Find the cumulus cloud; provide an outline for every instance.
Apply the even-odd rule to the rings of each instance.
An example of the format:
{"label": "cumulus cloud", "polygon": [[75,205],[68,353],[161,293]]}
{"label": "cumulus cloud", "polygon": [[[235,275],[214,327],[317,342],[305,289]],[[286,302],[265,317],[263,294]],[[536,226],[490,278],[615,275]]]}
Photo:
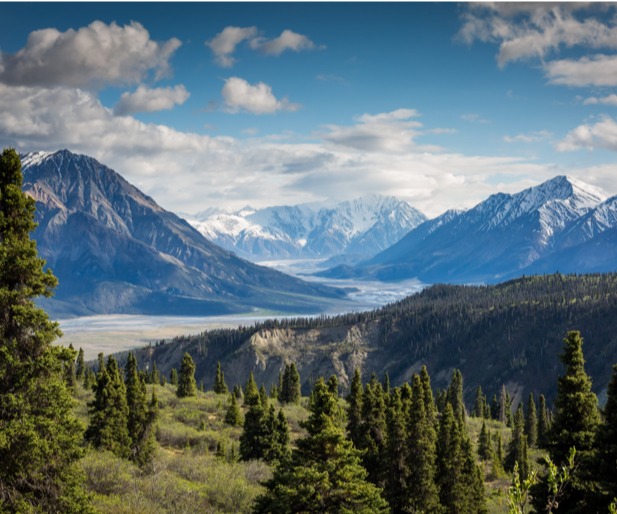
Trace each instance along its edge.
{"label": "cumulus cloud", "polygon": [[212,51],[215,57],[215,62],[223,67],[232,67],[236,61],[233,55],[238,47],[242,42],[247,41],[250,48],[270,56],[278,56],[287,50],[298,52],[304,50],[311,50],[317,47],[307,36],[285,29],[278,38],[268,39],[258,35],[258,31],[256,27],[243,27],[228,26],[213,38],[205,43]]}
{"label": "cumulus cloud", "polygon": [[617,106],[617,94],[612,94],[607,96],[598,98],[599,97],[590,97],[584,100],[583,103],[585,105],[606,105]]}
{"label": "cumulus cloud", "polygon": [[270,86],[262,82],[259,82],[253,85],[238,77],[231,77],[225,81],[222,91],[222,95],[224,99],[225,107],[228,112],[235,113],[242,111],[246,111],[257,115],[266,114],[270,114],[279,111],[297,111],[301,106],[290,102],[285,98],[280,100],[275,97]]}
{"label": "cumulus cloud", "polygon": [[278,56],[288,49],[297,52],[303,50],[313,50],[316,46],[307,36],[293,32],[292,30],[285,29],[279,37],[269,40],[260,37],[252,39],[250,43],[251,48],[258,50],[264,54]]}
{"label": "cumulus cloud", "polygon": [[222,67],[232,67],[235,62],[233,55],[238,45],[244,41],[253,38],[257,35],[257,27],[243,27],[228,26],[213,38],[205,43],[212,51],[215,57],[215,61]]}
{"label": "cumulus cloud", "polygon": [[[515,192],[558,174],[561,170],[517,157],[490,157],[447,152],[433,153],[419,150],[408,137],[402,139],[407,151],[391,151],[391,147],[400,148],[399,143],[373,145],[371,152],[359,146],[332,143],[336,130],[328,131],[321,140],[313,134],[310,143],[293,140],[254,137],[239,139],[183,132],[161,125],[141,122],[131,116],[116,116],[102,105],[92,92],[65,88],[46,89],[0,85],[0,145],[16,147],[20,151],[68,149],[92,156],[114,169],[166,208],[186,212],[196,212],[212,206],[240,208],[249,203],[258,207],[336,198],[349,199],[370,193],[392,194],[407,200],[428,215],[438,215],[447,208],[470,207],[496,191]],[[389,129],[398,123],[416,123],[417,112],[412,109],[401,109],[388,113],[362,115],[356,121],[358,126],[381,124]],[[608,168],[594,171],[594,181],[609,181],[616,171]],[[393,129],[390,133],[396,142],[400,136]],[[562,171],[577,176],[576,169]],[[588,176],[577,174],[587,181]]]}
{"label": "cumulus cloud", "polygon": [[77,30],[70,29],[64,32],[49,28],[30,33],[25,47],[14,54],[2,53],[0,63],[0,82],[11,85],[38,86],[46,87],[65,86],[81,88],[100,87],[109,84],[118,85],[138,83],[151,71],[157,79],[170,73],[169,59],[182,44],[176,37],[161,43],[151,40],[148,31],[140,24],[136,22],[123,26],[112,23],[108,25],[99,20]]}
{"label": "cumulus cloud", "polygon": [[174,87],[160,88],[149,88],[141,84],[134,93],[124,92],[119,101],[114,108],[114,114],[119,115],[125,115],[140,112],[152,112],[171,109],[176,105],[181,105],[189,98],[190,94],[183,85],[178,85]]}
{"label": "cumulus cloud", "polygon": [[534,143],[543,141],[548,139],[552,136],[551,132],[547,131],[537,131],[527,134],[520,134],[513,136],[508,135],[504,136],[503,140],[507,143]]}
{"label": "cumulus cloud", "polygon": [[595,123],[585,124],[580,125],[568,133],[563,140],[557,144],[558,151],[570,151],[582,149],[586,149],[590,150],[597,149],[605,149],[617,151],[617,123],[612,117],[604,117]]}
{"label": "cumulus cloud", "polygon": [[613,86],[617,85],[617,56],[611,55],[597,55],[589,57],[583,57],[579,59],[571,59],[559,60],[547,63],[545,67],[546,74],[551,84],[556,84],[581,87],[588,86]]}

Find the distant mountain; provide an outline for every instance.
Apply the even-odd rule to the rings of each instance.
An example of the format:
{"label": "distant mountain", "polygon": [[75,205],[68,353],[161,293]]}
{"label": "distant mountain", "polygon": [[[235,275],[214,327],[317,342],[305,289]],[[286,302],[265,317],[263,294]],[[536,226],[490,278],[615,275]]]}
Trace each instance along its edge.
{"label": "distant mountain", "polygon": [[373,195],[334,204],[320,203],[273,207],[258,209],[247,207],[235,212],[209,210],[187,217],[188,221],[211,241],[241,256],[254,261],[282,259],[325,258],[344,254],[354,259],[367,259],[392,245],[412,229],[426,220],[425,216],[406,202],[387,196]]}
{"label": "distant mountain", "polygon": [[[414,277],[427,282],[448,282],[459,283],[494,282],[530,273],[541,268],[545,272],[561,271],[563,263],[572,257],[558,253],[576,244],[590,245],[594,237],[613,225],[614,213],[608,204],[601,208],[608,196],[599,189],[569,177],[559,176],[544,183],[513,195],[501,193],[493,195],[470,210],[462,212],[449,212],[434,220],[430,220],[413,230],[397,243],[373,258],[353,267],[343,266],[328,270],[322,275],[339,278],[348,277],[396,280]],[[581,258],[576,264],[563,271],[608,271],[617,269],[617,261],[609,261],[595,267],[591,261]]]}
{"label": "distant mountain", "polygon": [[33,153],[22,156],[24,179],[24,190],[36,200],[38,226],[33,235],[41,255],[59,279],[55,298],[49,302],[49,308],[58,315],[105,313],[154,313],[198,315],[244,311],[259,308],[296,312],[321,310],[325,302],[344,295],[341,291],[305,282],[243,260],[211,243],[185,221],[162,208],[115,172],[92,158],[63,150],[53,153]]}

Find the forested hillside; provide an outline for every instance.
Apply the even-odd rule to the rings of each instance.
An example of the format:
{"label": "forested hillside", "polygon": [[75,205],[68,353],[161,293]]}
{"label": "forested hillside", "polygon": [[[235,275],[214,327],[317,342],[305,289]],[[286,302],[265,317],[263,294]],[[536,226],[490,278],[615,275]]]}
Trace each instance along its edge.
{"label": "forested hillside", "polygon": [[[345,314],[340,316],[275,320],[233,330],[213,330],[194,336],[182,336],[138,351],[140,366],[157,366],[165,374],[178,367],[183,353],[188,351],[196,359],[197,379],[209,386],[218,360],[225,367],[229,384],[240,384],[251,370],[258,381],[268,386],[275,382],[285,363],[295,361],[303,378],[303,391],[307,392],[316,377],[337,374],[344,389],[348,388],[355,367],[361,369],[365,379],[373,371],[388,372],[393,384],[401,384],[423,365],[427,366],[437,387],[445,387],[454,368],[460,369],[469,384],[479,385],[490,394],[498,393],[504,383],[514,398],[525,398],[529,392],[544,393],[552,401],[559,367],[557,357],[562,339],[569,329],[580,330],[586,340],[588,370],[593,380],[593,389],[602,396],[610,377],[610,364],[617,360],[617,274],[571,275],[557,274],[522,278],[495,286],[467,286],[435,285],[401,301],[370,312]],[[473,395],[473,388],[465,386],[465,398],[469,403]]]}

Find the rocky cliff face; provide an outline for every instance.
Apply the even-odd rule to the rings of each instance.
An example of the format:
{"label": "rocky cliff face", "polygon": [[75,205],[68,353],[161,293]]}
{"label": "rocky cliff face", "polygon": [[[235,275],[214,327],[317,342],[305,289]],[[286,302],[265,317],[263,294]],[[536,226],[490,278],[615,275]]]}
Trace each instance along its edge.
{"label": "rocky cliff face", "polygon": [[209,314],[244,311],[262,307],[280,310],[316,311],[330,299],[342,296],[340,291],[307,283],[267,268],[256,266],[211,243],[184,220],[162,208],[115,172],[91,158],[64,150],[53,153],[39,153],[22,156],[24,176],[24,190],[36,199],[38,227],[33,235],[40,252],[59,279],[60,285],[50,307],[57,314],[126,313]]}

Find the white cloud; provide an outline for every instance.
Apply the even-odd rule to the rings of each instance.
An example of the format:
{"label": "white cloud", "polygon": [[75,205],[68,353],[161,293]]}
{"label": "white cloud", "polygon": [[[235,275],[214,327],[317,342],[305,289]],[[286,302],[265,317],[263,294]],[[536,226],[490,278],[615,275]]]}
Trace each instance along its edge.
{"label": "white cloud", "polygon": [[617,94],[612,94],[605,97],[590,97],[584,100],[583,103],[585,105],[606,105],[617,106]]}
{"label": "white cloud", "polygon": [[246,111],[255,114],[270,114],[280,110],[289,111],[295,111],[300,108],[299,104],[290,103],[286,98],[279,100],[273,94],[270,86],[262,82],[252,85],[243,79],[236,77],[231,77],[225,81],[222,91],[226,109],[230,112],[234,113],[242,111]]}
{"label": "white cloud", "polygon": [[152,112],[171,109],[176,105],[181,105],[189,98],[190,94],[183,85],[178,85],[174,87],[160,88],[149,88],[141,84],[134,93],[130,93],[126,92],[122,94],[120,100],[114,108],[114,114],[119,115],[125,115],[140,112]]}
{"label": "white cloud", "polygon": [[[392,194],[407,200],[428,215],[436,215],[448,208],[472,206],[496,191],[515,192],[558,174],[562,170],[528,161],[520,157],[492,157],[456,154],[450,152],[430,153],[417,146],[409,135],[402,136],[394,127],[418,132],[415,109],[400,109],[389,113],[362,115],[352,127],[332,127],[321,140],[312,137],[312,143],[266,137],[238,139],[183,132],[161,125],[143,123],[130,116],[115,116],[90,92],[64,88],[46,89],[0,85],[0,145],[16,147],[20,151],[67,149],[92,156],[114,169],[166,208],[177,211],[194,212],[213,206],[239,208],[249,203],[257,207],[297,203],[332,198],[349,199],[370,193]],[[357,145],[332,142],[338,133],[354,127],[369,131],[370,149]],[[594,180],[612,183],[609,168],[595,172]],[[375,141],[378,125],[388,132]],[[577,170],[567,170],[567,174],[577,175]],[[397,126],[411,122],[411,127]]]}
{"label": "white cloud", "polygon": [[472,4],[463,15],[463,24],[458,34],[460,39],[470,44],[475,40],[499,44],[498,63],[501,67],[512,61],[536,58],[544,59],[549,53],[557,51],[562,46],[568,47],[583,46],[591,48],[617,48],[617,30],[614,17],[608,15],[608,10],[615,10],[610,4],[548,3],[497,3]]}
{"label": "white cloud", "polygon": [[469,113],[461,115],[461,119],[462,119],[467,122],[472,123],[473,123],[487,124],[491,122],[487,119],[476,113]]}
{"label": "white cloud", "polygon": [[571,59],[560,60],[547,63],[545,67],[546,74],[552,84],[583,87],[586,86],[617,86],[617,56],[613,55],[596,55],[589,57],[583,57],[577,60]]}
{"label": "white cloud", "polygon": [[64,86],[84,88],[91,87],[99,87],[109,84],[138,84],[151,70],[158,79],[170,72],[169,59],[182,43],[174,37],[167,42],[159,43],[151,40],[148,31],[140,24],[135,22],[121,27],[115,23],[108,25],[100,21],[96,21],[77,30],[69,29],[64,33],[52,28],[35,31],[29,34],[26,46],[14,54],[2,53],[0,65],[0,82],[11,85],[41,86],[45,87]]}
{"label": "white cloud", "polygon": [[568,133],[563,140],[557,144],[558,151],[570,151],[582,149],[586,149],[590,150],[597,149],[605,149],[617,151],[617,122],[613,119],[609,117],[604,117],[594,124],[583,124],[577,127]]}
{"label": "white cloud", "polygon": [[213,38],[205,43],[214,53],[217,64],[223,67],[231,67],[235,62],[233,55],[238,45],[244,41],[255,37],[257,33],[257,27],[240,27],[228,26]]}
{"label": "white cloud", "polygon": [[258,50],[267,55],[271,55],[278,56],[288,49],[297,52],[303,50],[313,50],[316,46],[307,36],[293,32],[292,30],[285,29],[279,37],[269,40],[262,38],[255,38],[250,41],[251,48]]}
{"label": "white cloud", "polygon": [[552,133],[548,131],[538,131],[527,134],[520,134],[513,136],[508,135],[504,136],[503,140],[507,143],[534,143],[544,141],[552,137]]}

